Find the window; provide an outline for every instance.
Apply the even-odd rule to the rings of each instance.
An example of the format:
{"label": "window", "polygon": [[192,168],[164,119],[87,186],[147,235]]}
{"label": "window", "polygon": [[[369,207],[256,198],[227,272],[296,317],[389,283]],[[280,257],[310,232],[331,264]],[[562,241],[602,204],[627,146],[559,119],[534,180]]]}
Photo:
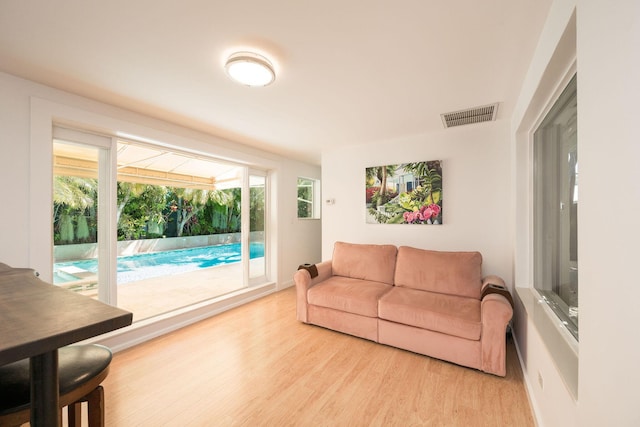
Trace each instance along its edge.
{"label": "window", "polygon": [[534,286],[573,336],[578,340],[578,262],[577,239],[578,178],[577,123],[577,93],[576,76],[574,76],[534,133],[533,148],[534,170],[533,178],[534,192],[533,222],[534,232]]}
{"label": "window", "polygon": [[298,178],[297,185],[297,202],[298,218],[317,219],[320,217],[320,205],[317,200],[319,197],[319,180],[307,178]]}

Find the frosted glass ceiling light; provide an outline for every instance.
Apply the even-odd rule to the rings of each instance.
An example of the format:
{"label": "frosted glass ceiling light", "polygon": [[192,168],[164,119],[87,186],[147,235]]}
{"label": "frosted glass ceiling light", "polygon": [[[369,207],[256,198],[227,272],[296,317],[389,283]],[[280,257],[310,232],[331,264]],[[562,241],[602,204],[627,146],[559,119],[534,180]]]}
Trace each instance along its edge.
{"label": "frosted glass ceiling light", "polygon": [[225,67],[228,76],[235,81],[244,85],[251,86],[267,86],[275,80],[275,73],[272,65],[268,59],[260,55],[249,52],[238,52],[231,55],[226,62]]}

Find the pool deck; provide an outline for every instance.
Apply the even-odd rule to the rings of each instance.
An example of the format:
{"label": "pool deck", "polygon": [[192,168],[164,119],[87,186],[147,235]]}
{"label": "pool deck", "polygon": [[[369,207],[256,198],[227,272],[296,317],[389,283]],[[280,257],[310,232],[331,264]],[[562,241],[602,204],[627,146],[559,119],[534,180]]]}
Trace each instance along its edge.
{"label": "pool deck", "polygon": [[[141,280],[124,284],[118,285],[117,306],[133,313],[133,320],[137,321],[148,318],[232,292],[243,287],[243,278],[242,263],[237,263],[201,269],[194,271]],[[97,297],[97,289],[79,291],[84,294],[93,297]],[[264,262],[264,258],[251,259],[252,265],[260,265]],[[90,282],[92,278],[85,278],[82,282]],[[95,275],[92,280],[95,284]]]}
{"label": "pool deck", "polygon": [[240,289],[243,285],[242,263],[212,267],[195,271],[160,277],[152,278],[124,284],[118,286],[118,307],[132,312],[134,321],[145,319],[212,298]]}

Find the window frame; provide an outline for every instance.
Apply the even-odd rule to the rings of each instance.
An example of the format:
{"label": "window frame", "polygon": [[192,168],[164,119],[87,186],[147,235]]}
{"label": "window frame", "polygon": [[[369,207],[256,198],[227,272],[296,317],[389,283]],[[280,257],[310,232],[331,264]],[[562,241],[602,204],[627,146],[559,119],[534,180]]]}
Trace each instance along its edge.
{"label": "window frame", "polygon": [[[568,171],[567,164],[571,153],[565,139],[548,136],[549,130],[557,130],[562,128],[549,126],[568,111],[569,104],[577,100],[577,74],[573,72],[568,82],[561,86],[560,93],[549,102],[541,119],[532,132],[532,183],[533,189],[532,214],[532,280],[533,286],[541,301],[547,305],[577,342],[579,338],[578,311],[579,304],[571,307],[561,293],[572,287],[571,280],[575,281],[575,293],[578,294],[577,259],[577,224],[575,228],[574,242],[575,260],[570,261],[570,257],[565,257],[565,252],[572,247],[571,235],[566,235],[560,232],[577,221],[577,201],[563,199],[564,190],[570,191],[570,180],[564,173]],[[575,203],[575,219],[570,213]],[[577,159],[577,142],[575,142],[575,158]],[[577,160],[574,174],[577,179]],[[569,211],[565,211],[566,204],[570,204]],[[562,218],[568,215],[566,224]],[[563,273],[565,267],[571,270]],[[566,160],[565,155],[570,155]]]}
{"label": "window frame", "polygon": [[[39,273],[42,280],[53,284],[53,243],[52,218],[53,196],[52,192],[53,178],[53,135],[55,126],[79,130],[90,134],[105,135],[113,141],[124,139],[229,162],[248,168],[253,168],[265,171],[269,187],[273,187],[266,204],[270,209],[275,203],[274,197],[277,193],[277,181],[273,179],[281,168],[280,162],[234,149],[218,142],[214,136],[196,139],[177,128],[170,130],[159,130],[139,122],[124,120],[64,104],[31,96],[29,200],[28,214],[30,223],[29,238],[29,266]],[[241,301],[248,301],[277,289],[277,285],[272,276],[277,273],[277,252],[271,249],[277,245],[278,236],[269,231],[268,251],[269,255],[266,267],[267,280],[264,284],[253,283],[232,295],[205,301],[169,314],[143,320],[131,328],[114,333],[114,341],[121,343],[136,338],[138,333],[143,330],[151,336],[159,330],[169,331],[179,327],[180,322],[167,324],[171,319],[179,317],[189,323],[205,315],[214,314]],[[117,168],[115,151],[113,147],[108,157],[113,172]],[[111,199],[115,200],[116,176],[115,171],[107,181],[113,185]],[[115,214],[115,203],[104,200],[98,203],[106,203]],[[113,228],[107,233],[115,235],[115,216],[113,213]],[[115,253],[117,243],[115,239],[109,250]],[[101,300],[115,304],[109,296]],[[111,281],[115,283],[115,264],[113,264],[113,277]],[[278,225],[268,220],[269,228]]]}
{"label": "window frame", "polygon": [[[61,126],[54,123],[52,134],[52,142],[56,140],[93,148],[98,150],[98,192],[97,209],[98,217],[103,219],[99,221],[97,230],[98,238],[97,248],[99,261],[98,266],[98,300],[117,307],[117,268],[116,264],[117,250],[117,242],[110,238],[116,233],[117,225],[115,218],[116,214],[116,203],[112,203],[116,199],[117,187],[115,181],[117,166],[116,138],[98,134],[94,134],[78,129]],[[54,243],[52,239],[51,250],[53,254]]]}
{"label": "window frame", "polygon": [[[296,191],[297,189],[297,206],[302,202],[311,204],[310,215],[306,217],[300,216],[300,208],[297,209],[297,218],[300,220],[307,220],[320,219],[321,208],[320,197],[320,180],[314,178],[298,176],[297,179]],[[299,191],[302,186],[311,188],[311,200],[300,199]],[[301,184],[301,181],[310,181],[310,183],[305,185]]]}

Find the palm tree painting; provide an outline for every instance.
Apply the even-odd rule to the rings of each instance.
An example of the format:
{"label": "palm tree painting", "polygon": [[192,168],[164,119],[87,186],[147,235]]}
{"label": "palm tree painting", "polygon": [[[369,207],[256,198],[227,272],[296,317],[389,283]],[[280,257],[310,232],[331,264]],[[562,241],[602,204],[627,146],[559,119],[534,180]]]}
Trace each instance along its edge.
{"label": "palm tree painting", "polygon": [[435,225],[443,223],[442,200],[442,165],[440,160],[398,164],[366,168],[366,213],[367,223],[378,224],[382,223],[391,224],[424,224]]}

